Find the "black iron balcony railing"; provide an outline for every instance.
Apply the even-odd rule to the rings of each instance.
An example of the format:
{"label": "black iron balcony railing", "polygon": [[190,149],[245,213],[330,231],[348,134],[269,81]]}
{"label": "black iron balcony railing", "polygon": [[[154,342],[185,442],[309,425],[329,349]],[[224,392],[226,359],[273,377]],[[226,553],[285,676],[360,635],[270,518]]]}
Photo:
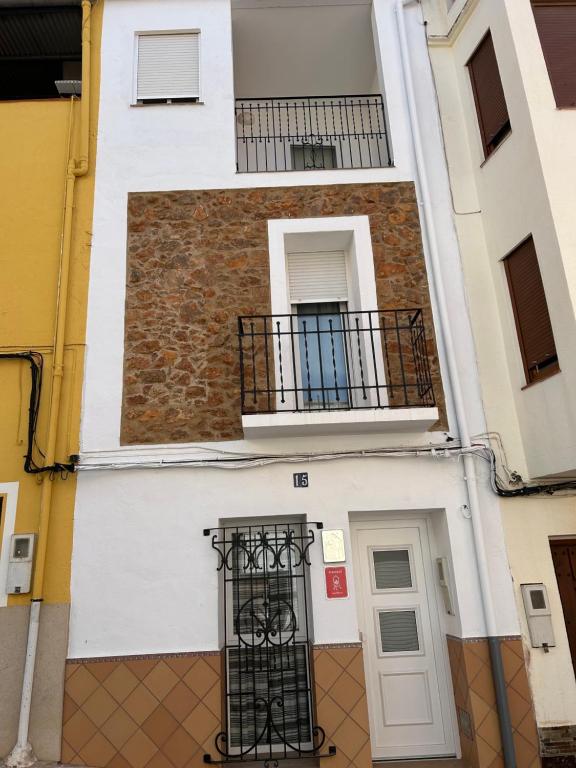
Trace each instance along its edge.
{"label": "black iron balcony railing", "polygon": [[292,171],[389,167],[392,163],[387,132],[383,97],[379,95],[267,98],[245,98],[236,100],[237,170],[241,172]]}
{"label": "black iron balcony railing", "polygon": [[298,314],[242,317],[238,318],[242,409],[243,414],[345,410],[372,408],[429,407],[435,405],[422,309],[353,312],[347,311],[322,314],[307,314],[303,304]]}

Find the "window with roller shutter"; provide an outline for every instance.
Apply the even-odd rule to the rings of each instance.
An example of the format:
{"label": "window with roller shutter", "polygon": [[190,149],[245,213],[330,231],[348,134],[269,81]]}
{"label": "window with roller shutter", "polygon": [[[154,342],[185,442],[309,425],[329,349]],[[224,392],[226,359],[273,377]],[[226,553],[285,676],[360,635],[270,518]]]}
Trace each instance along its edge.
{"label": "window with roller shutter", "polygon": [[566,2],[546,0],[533,0],[532,4],[534,16],[555,99],[557,107],[562,108],[576,107],[576,1]]}
{"label": "window with roller shutter", "polygon": [[530,383],[548,377],[559,370],[557,353],[536,251],[532,237],[529,237],[512,252],[504,261],[527,382]]}
{"label": "window with roller shutter", "polygon": [[136,102],[141,103],[164,103],[188,101],[198,101],[200,96],[199,52],[199,32],[170,32],[168,33],[142,33],[137,36]]}
{"label": "window with roller shutter", "polygon": [[482,40],[470,58],[467,63],[471,81],[485,156],[489,156],[510,132],[511,128],[505,97],[501,81],[491,33],[489,31]]}

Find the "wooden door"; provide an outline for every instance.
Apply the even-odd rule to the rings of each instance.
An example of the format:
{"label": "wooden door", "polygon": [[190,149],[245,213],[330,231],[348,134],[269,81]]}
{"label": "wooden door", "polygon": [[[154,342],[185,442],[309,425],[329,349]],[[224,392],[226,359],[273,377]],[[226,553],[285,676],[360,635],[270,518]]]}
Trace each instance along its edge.
{"label": "wooden door", "polygon": [[569,539],[565,540],[551,540],[551,548],[556,577],[559,589],[573,665],[576,671],[576,539]]}

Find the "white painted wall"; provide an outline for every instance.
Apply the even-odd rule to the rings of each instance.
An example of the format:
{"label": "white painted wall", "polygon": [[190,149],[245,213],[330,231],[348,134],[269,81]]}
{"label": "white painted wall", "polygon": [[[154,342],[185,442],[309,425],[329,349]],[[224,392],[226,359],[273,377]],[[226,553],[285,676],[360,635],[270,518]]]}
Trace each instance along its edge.
{"label": "white painted wall", "polygon": [[[319,535],[312,551],[311,583],[315,643],[358,642],[358,633],[348,525],[349,513],[444,510],[445,532],[437,543],[438,550],[452,558],[459,611],[458,619],[447,617],[445,630],[466,636],[484,635],[477,578],[470,564],[474,559],[470,522],[460,511],[465,499],[461,468],[457,460],[409,459],[353,459],[334,462],[281,465],[239,470],[187,469],[85,472],[79,476],[75,521],[69,657],[80,657],[218,649],[218,559],[202,529],[218,526],[220,519],[297,515],[345,530],[350,600],[326,600]],[[495,595],[502,634],[518,632],[511,594],[505,589]],[[292,472],[309,471],[310,486],[306,489],[293,489]],[[491,553],[497,568],[502,553]]]}
{"label": "white painted wall", "polygon": [[371,2],[356,5],[288,6],[269,8],[248,8],[234,9],[232,15],[235,93],[239,97],[344,95],[373,93],[377,77],[371,21]]}

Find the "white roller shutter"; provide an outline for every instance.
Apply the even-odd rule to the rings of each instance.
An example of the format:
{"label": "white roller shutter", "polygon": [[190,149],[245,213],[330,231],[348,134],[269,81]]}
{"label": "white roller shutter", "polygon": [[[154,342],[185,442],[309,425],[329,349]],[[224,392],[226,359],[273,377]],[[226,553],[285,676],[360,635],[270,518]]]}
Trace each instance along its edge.
{"label": "white roller shutter", "polygon": [[330,252],[292,253],[287,255],[289,291],[291,303],[302,303],[340,301],[348,301],[348,293],[345,252],[340,251]]}
{"label": "white roller shutter", "polygon": [[137,100],[180,98],[199,98],[199,33],[171,33],[167,34],[141,34],[138,38],[137,92]]}

